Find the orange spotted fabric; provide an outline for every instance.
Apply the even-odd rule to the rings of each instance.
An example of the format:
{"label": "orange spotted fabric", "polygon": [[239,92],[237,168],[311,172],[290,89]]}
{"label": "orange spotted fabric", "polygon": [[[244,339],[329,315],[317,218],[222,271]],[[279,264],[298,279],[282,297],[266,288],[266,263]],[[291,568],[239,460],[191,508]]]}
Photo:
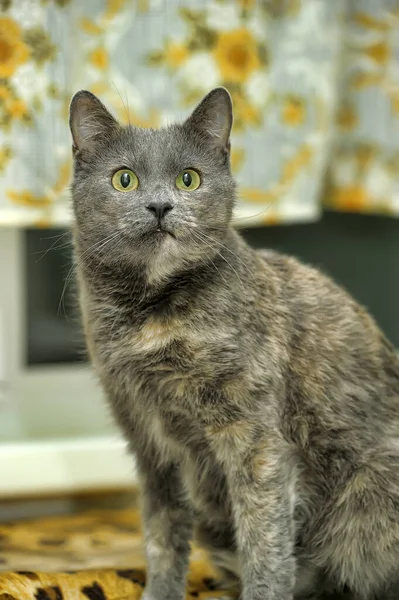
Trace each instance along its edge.
{"label": "orange spotted fabric", "polygon": [[[140,598],[145,582],[145,562],[143,552],[139,513],[136,509],[90,511],[76,515],[0,524],[0,600],[135,600]],[[186,599],[234,598],[235,596],[219,588],[216,573],[202,548],[193,547]]]}

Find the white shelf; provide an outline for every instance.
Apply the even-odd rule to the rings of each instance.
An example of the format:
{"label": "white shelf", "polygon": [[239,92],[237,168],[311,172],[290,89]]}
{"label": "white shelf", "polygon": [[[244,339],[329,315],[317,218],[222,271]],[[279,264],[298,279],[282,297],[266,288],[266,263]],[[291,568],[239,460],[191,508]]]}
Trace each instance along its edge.
{"label": "white shelf", "polygon": [[120,438],[98,437],[64,440],[57,439],[46,441],[40,441],[0,444],[0,474],[1,488],[0,499],[15,498],[22,496],[61,494],[69,494],[74,492],[125,489],[131,488],[137,481],[134,459],[126,453],[126,443]]}

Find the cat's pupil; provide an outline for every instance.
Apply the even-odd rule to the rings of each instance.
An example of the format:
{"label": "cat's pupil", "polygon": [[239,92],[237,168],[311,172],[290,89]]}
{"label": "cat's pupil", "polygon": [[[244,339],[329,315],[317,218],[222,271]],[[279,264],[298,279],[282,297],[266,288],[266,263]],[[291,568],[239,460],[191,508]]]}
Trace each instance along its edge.
{"label": "cat's pupil", "polygon": [[192,181],[192,177],[189,172],[185,172],[183,175],[182,180],[185,186],[188,187],[191,185]]}
{"label": "cat's pupil", "polygon": [[130,183],[131,179],[130,175],[126,172],[122,174],[120,178],[120,182],[123,188],[127,188]]}

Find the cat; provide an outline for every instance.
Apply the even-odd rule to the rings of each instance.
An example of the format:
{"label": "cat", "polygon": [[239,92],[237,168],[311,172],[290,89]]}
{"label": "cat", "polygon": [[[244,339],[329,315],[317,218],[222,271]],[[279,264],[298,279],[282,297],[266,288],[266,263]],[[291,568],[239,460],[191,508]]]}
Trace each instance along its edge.
{"label": "cat", "polygon": [[399,577],[399,362],[395,351],[369,314],[327,276],[293,258],[271,251],[253,251],[231,225],[237,188],[230,170],[230,135],[233,118],[231,97],[223,87],[212,90],[184,122],[155,130],[120,125],[97,98],[88,91],[77,92],[71,102],[70,115],[74,160],[73,198],[75,247],[81,308],[88,351],[115,418],[137,460],[143,500],[144,533],[148,570],[144,600],[183,600],[191,539],[195,537],[208,549],[223,573],[239,580],[243,600],[292,600],[328,590],[341,590],[363,600],[396,597],[394,586]]}

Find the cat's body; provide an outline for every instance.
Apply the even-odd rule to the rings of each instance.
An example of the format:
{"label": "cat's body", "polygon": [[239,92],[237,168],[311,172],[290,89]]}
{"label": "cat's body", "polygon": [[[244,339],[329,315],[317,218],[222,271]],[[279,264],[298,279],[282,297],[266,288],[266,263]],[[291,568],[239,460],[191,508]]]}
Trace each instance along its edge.
{"label": "cat's body", "polygon": [[[179,600],[183,598],[189,543],[193,526],[199,539],[212,550],[217,563],[242,579],[243,600],[291,600],[295,588],[299,594],[346,586],[362,599],[395,597],[389,589],[399,576],[399,359],[371,318],[345,292],[318,272],[276,252],[253,252],[229,226],[235,187],[228,170],[229,101],[226,93],[218,89],[199,106],[187,124],[165,132],[136,132],[119,128],[94,97],[82,93],[72,106],[71,123],[77,150],[74,191],[76,221],[75,244],[78,261],[82,309],[90,354],[117,420],[137,458],[143,488],[146,546],[149,569],[147,600]],[[153,230],[148,199],[132,192],[107,199],[116,193],[104,183],[122,166],[134,170],[140,182],[174,208],[161,218],[174,235]],[[190,168],[197,168],[203,180],[196,196],[162,187],[158,178]],[[129,223],[123,202],[138,201]],[[145,140],[153,144],[149,161]],[[91,129],[79,137],[81,128]]]}

